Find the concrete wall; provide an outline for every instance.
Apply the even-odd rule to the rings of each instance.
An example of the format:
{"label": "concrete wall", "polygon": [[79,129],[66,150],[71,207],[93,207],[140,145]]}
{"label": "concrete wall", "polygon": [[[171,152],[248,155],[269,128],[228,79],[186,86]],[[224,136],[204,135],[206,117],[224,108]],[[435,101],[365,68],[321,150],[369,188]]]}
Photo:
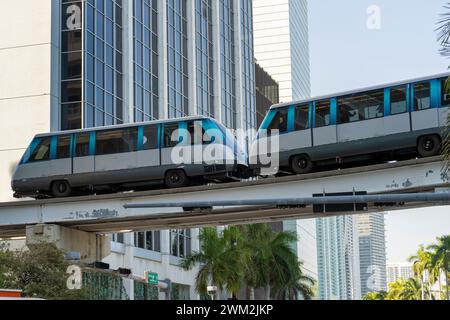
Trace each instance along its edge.
{"label": "concrete wall", "polygon": [[12,193],[10,189],[10,180],[13,169],[32,138],[36,133],[50,131],[50,115],[51,105],[57,103],[57,93],[51,82],[56,80],[51,67],[52,63],[59,63],[51,60],[57,49],[55,36],[52,32],[52,3],[57,1],[47,0],[26,0],[22,1],[8,0],[1,0],[0,5],[0,27],[2,31],[0,39],[0,177],[0,201],[12,200]]}

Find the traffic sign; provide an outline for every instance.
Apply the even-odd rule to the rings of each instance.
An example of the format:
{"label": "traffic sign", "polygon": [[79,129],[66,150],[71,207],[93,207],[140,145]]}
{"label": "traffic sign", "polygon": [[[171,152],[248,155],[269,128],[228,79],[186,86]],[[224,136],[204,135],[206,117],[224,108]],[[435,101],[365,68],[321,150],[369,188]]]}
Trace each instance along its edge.
{"label": "traffic sign", "polygon": [[158,285],[158,275],[157,273],[149,272],[148,273],[148,284],[153,285]]}

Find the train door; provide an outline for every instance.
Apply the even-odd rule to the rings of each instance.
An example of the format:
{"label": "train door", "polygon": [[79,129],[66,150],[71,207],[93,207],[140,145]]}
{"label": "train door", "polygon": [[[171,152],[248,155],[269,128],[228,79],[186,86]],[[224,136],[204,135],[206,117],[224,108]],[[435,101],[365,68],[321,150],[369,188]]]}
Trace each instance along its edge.
{"label": "train door", "polygon": [[137,165],[141,172],[146,175],[148,179],[158,179],[162,177],[160,168],[161,162],[160,155],[160,145],[159,141],[161,126],[156,124],[157,125],[150,125],[144,126],[139,128],[138,139]]}
{"label": "train door", "polygon": [[88,174],[92,175],[95,171],[94,149],[95,143],[95,132],[86,132],[84,133],[78,133],[73,135],[73,159],[72,168],[76,181],[79,175],[88,176]]}
{"label": "train door", "polygon": [[432,99],[431,90],[431,81],[416,83],[411,86],[412,96],[411,94],[412,104],[411,120],[412,126],[412,130],[416,131],[439,127],[438,126],[438,117],[439,109],[436,107],[439,105],[433,103]]}
{"label": "train door", "polygon": [[72,135],[62,135],[58,136],[52,136],[52,146],[51,151],[52,155],[50,163],[50,169],[53,176],[67,176],[72,174],[72,160],[71,155]]}
{"label": "train door", "polygon": [[180,135],[180,123],[165,123],[160,126],[162,131],[160,145],[161,143],[161,165],[164,166],[176,167],[180,164],[178,160],[176,155],[178,154],[177,150],[173,149],[180,143],[182,139]]}
{"label": "train door", "polygon": [[331,107],[332,101],[335,106],[336,104],[336,98],[331,100],[327,100],[314,103],[313,130],[313,142],[314,146],[317,146],[333,144],[337,142],[337,131],[336,127],[332,121],[331,112]]}
{"label": "train door", "polygon": [[312,147],[312,140],[311,117],[311,109],[309,104],[304,104],[302,105],[294,106],[290,108],[289,112],[290,118],[293,118],[293,122],[291,132],[287,135],[287,139],[285,139],[285,143],[287,143],[287,146],[294,149],[300,149],[305,148]]}

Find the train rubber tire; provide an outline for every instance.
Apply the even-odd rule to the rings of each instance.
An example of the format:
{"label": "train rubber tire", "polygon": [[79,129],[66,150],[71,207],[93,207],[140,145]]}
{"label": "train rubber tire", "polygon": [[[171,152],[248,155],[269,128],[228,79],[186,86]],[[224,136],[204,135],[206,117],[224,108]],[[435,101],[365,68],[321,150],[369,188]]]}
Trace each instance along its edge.
{"label": "train rubber tire", "polygon": [[170,188],[179,188],[184,187],[188,185],[189,180],[184,170],[170,170],[165,174],[165,178],[164,181],[166,186]]}
{"label": "train rubber tire", "polygon": [[72,192],[72,189],[70,185],[67,181],[63,180],[59,181],[56,181],[52,183],[51,190],[52,195],[57,198],[61,198],[70,196]]}
{"label": "train rubber tire", "polygon": [[441,146],[441,142],[438,136],[434,135],[431,135],[427,136],[423,136],[418,139],[417,148],[417,150],[420,156],[425,157],[429,157],[438,155],[440,152]]}
{"label": "train rubber tire", "polygon": [[314,168],[314,164],[311,160],[307,155],[297,155],[291,158],[291,169],[297,174],[304,174],[312,172]]}

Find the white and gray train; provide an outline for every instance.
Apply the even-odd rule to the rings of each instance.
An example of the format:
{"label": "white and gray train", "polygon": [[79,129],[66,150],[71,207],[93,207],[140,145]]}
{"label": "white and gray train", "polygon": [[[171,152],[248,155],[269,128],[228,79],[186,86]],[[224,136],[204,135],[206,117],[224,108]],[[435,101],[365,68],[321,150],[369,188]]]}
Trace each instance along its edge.
{"label": "white and gray train", "polygon": [[272,106],[262,123],[257,137],[252,146],[250,154],[250,167],[260,170],[258,144],[270,145],[276,142],[272,130],[278,130],[276,136],[279,146],[271,156],[273,158],[278,156],[279,169],[301,174],[313,171],[319,166],[340,163],[348,163],[353,164],[357,161],[397,160],[419,156],[425,157],[439,155],[450,108],[450,98],[446,84],[449,74],[441,74],[435,76],[400,82],[290,103]]}
{"label": "white and gray train", "polygon": [[[450,74],[441,74],[436,76],[418,79],[296,102],[272,106],[262,123],[256,139],[251,146],[250,157],[244,152],[233,135],[222,125],[213,119],[205,117],[194,117],[71,131],[37,135],[32,141],[13,174],[12,187],[16,197],[28,196],[35,197],[47,196],[64,197],[81,192],[91,192],[136,189],[157,182],[163,182],[169,187],[181,187],[193,182],[209,180],[222,181],[230,177],[247,178],[249,174],[258,175],[263,166],[260,162],[258,145],[263,144],[273,145],[275,133],[280,148],[270,151],[270,158],[278,157],[278,170],[300,174],[307,173],[322,165],[386,160],[399,160],[405,158],[434,156],[439,154],[450,107],[450,96],[447,92],[446,82]],[[187,143],[192,148],[199,147],[203,150],[215,145],[225,147],[226,151],[213,161],[185,161],[173,163],[173,149]],[[180,134],[178,141],[171,136],[182,128],[191,139]],[[195,137],[198,132],[194,128],[201,121],[200,139]],[[220,134],[208,137],[208,130],[214,130]]]}
{"label": "white and gray train", "polygon": [[[34,137],[13,174],[12,187],[16,197],[30,196],[39,198],[47,196],[66,197],[74,194],[133,189],[146,186],[150,184],[163,182],[170,188],[187,186],[191,182],[210,180],[219,181],[235,177],[239,178],[247,166],[247,156],[240,148],[234,136],[222,125],[212,118],[204,117],[187,117],[178,119],[146,122],[136,124],[68,131],[46,134],[40,134]],[[222,152],[205,152],[215,147]],[[174,155],[181,155],[174,160]],[[177,146],[180,150],[174,151]]]}

